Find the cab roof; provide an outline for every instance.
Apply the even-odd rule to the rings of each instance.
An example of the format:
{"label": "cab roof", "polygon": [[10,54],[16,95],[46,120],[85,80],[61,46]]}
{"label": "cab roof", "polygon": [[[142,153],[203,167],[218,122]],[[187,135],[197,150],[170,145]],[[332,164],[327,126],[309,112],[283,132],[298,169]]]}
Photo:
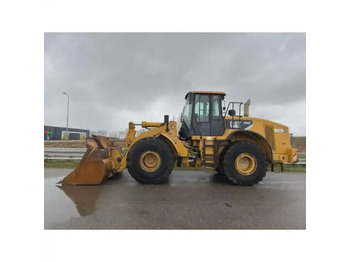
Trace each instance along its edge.
{"label": "cab roof", "polygon": [[190,93],[197,94],[205,94],[216,95],[214,94],[224,96],[226,95],[225,92],[217,91],[190,91],[186,94],[185,99],[187,99],[187,97]]}

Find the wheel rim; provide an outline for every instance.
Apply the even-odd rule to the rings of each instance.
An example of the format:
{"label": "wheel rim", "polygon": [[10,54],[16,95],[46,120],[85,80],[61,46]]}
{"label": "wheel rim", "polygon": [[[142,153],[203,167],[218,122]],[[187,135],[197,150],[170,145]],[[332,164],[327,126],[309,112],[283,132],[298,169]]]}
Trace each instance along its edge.
{"label": "wheel rim", "polygon": [[250,175],[254,173],[256,169],[257,166],[255,157],[252,155],[248,153],[243,153],[239,155],[238,155],[235,161],[235,167],[238,172],[243,175]]}
{"label": "wheel rim", "polygon": [[151,151],[146,151],[140,156],[140,160],[139,160],[141,168],[144,170],[148,172],[152,172],[158,169],[161,163],[161,159],[159,154],[157,152]]}

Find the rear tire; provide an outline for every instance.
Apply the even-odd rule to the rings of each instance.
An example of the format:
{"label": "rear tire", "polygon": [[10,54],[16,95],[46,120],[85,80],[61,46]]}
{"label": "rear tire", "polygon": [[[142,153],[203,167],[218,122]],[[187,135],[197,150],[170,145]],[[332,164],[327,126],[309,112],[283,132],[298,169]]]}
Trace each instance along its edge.
{"label": "rear tire", "polygon": [[147,137],[136,142],[130,149],[127,156],[127,167],[130,174],[137,182],[144,184],[157,184],[166,183],[174,166],[175,160],[174,155],[172,151],[169,147],[167,143],[158,138],[152,137]]}
{"label": "rear tire", "polygon": [[229,180],[225,173],[225,171],[223,165],[224,157],[229,147],[225,147],[227,148],[224,148],[220,155],[219,159],[219,163],[216,169],[218,179],[223,182],[230,183],[232,183],[232,180]]}
{"label": "rear tire", "polygon": [[251,143],[245,142],[236,142],[230,146],[224,156],[223,167],[224,172],[227,178],[237,185],[247,186],[251,186],[258,183],[263,180],[266,174],[268,165],[265,154],[263,152],[257,145]]}

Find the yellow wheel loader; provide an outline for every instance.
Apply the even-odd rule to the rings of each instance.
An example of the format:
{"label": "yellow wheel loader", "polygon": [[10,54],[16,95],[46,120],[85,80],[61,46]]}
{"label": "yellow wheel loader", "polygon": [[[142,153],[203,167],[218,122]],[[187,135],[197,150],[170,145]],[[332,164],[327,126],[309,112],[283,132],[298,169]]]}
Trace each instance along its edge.
{"label": "yellow wheel loader", "polygon": [[[99,184],[127,168],[132,177],[138,182],[144,184],[155,184],[166,183],[175,164],[179,167],[203,167],[205,171],[216,172],[236,185],[249,186],[256,184],[264,178],[269,164],[283,163],[287,162],[292,163],[297,162],[297,151],[291,148],[289,130],[287,126],[274,122],[249,116],[249,100],[244,104],[240,102],[230,102],[225,108],[224,104],[225,92],[193,91],[187,93],[185,97],[186,101],[181,117],[181,126],[178,133],[176,121],[169,121],[169,116],[164,115],[164,122],[143,122],[139,124],[129,123],[129,128],[126,138],[125,152],[116,147],[109,138],[101,136],[96,136],[86,139],[87,150],[81,161],[75,170],[58,183],[65,185],[78,185]],[[135,126],[139,126],[147,130],[136,137]]]}

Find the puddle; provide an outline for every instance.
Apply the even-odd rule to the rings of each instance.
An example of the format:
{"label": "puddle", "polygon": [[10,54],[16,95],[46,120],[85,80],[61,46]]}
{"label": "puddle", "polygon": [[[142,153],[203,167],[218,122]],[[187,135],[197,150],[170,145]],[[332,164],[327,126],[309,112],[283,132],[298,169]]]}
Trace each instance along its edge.
{"label": "puddle", "polygon": [[61,189],[56,186],[56,182],[60,180],[56,177],[44,179],[44,222],[45,228],[50,225],[66,221],[74,217],[78,217],[80,216],[74,204],[64,193]]}
{"label": "puddle", "polygon": [[72,218],[85,217],[93,214],[96,210],[96,202],[99,197],[101,189],[97,186],[66,186],[60,187],[55,184],[63,178],[63,177],[44,178],[44,210],[45,228],[55,224],[66,222]]}

